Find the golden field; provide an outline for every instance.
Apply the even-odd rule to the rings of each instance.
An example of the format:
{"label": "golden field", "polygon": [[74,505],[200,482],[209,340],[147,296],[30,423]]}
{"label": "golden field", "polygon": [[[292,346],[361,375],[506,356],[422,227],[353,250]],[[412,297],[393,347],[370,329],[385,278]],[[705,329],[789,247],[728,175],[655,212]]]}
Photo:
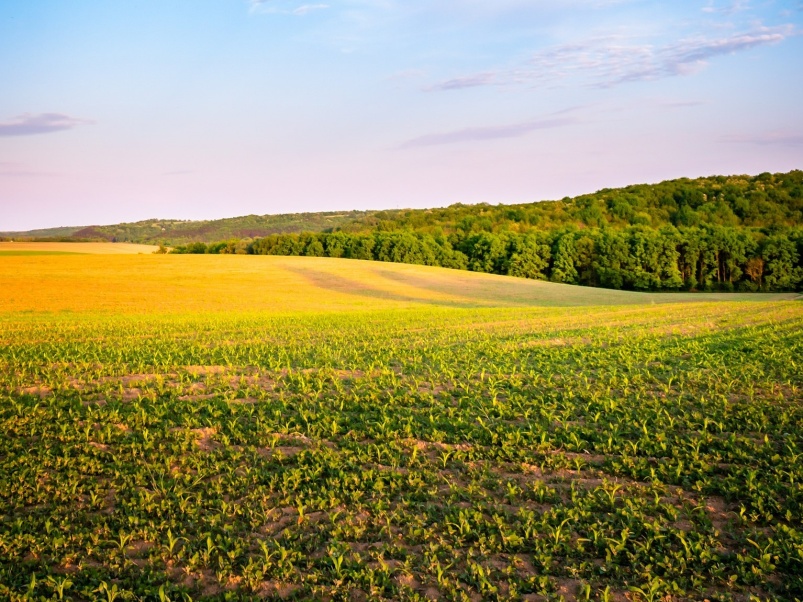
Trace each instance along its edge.
{"label": "golden field", "polygon": [[379,310],[419,307],[450,307],[454,308],[619,305],[712,301],[777,301],[793,299],[796,294],[706,294],[640,293],[581,287],[433,267],[325,258],[221,255],[153,255],[151,246],[89,243],[2,243],[0,250],[0,281],[4,293],[0,299],[0,312],[76,312],[97,311],[126,313],[223,312],[240,311],[279,313]]}
{"label": "golden field", "polygon": [[90,254],[113,255],[124,255],[153,253],[158,247],[152,245],[119,243],[113,243],[49,242],[0,242],[0,255],[23,254],[37,255],[42,254]]}

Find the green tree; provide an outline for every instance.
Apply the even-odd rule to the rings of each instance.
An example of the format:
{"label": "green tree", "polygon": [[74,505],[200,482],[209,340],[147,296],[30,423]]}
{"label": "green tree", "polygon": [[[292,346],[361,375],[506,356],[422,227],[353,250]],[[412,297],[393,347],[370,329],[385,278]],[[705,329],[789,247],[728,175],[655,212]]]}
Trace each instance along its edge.
{"label": "green tree", "polygon": [[471,236],[465,240],[461,249],[466,255],[468,259],[468,269],[472,271],[502,274],[508,259],[507,240],[499,235],[487,232],[482,233]]}
{"label": "green tree", "polygon": [[506,273],[512,276],[546,280],[551,254],[549,242],[543,233],[531,233],[512,238],[510,245],[511,254],[507,266]]}
{"label": "green tree", "polygon": [[573,284],[577,283],[578,275],[575,265],[577,254],[577,250],[573,231],[565,231],[558,233],[553,243],[552,250],[553,261],[551,269],[551,280],[555,282]]}
{"label": "green tree", "polygon": [[785,235],[774,235],[768,237],[762,245],[761,256],[765,263],[764,280],[765,287],[769,290],[793,290],[801,280],[801,271],[797,264],[799,259],[796,244]]}
{"label": "green tree", "polygon": [[375,242],[375,237],[368,235],[351,235],[348,239],[345,250],[345,256],[354,259],[371,260],[376,259],[374,252]]}

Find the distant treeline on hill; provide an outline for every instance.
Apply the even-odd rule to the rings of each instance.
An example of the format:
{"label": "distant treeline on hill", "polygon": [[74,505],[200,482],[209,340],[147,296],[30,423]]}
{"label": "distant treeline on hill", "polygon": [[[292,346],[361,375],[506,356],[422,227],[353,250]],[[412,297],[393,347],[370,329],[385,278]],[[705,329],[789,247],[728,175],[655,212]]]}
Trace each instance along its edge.
{"label": "distant treeline on hill", "polygon": [[448,236],[409,231],[361,233],[314,233],[273,235],[250,241],[231,241],[212,244],[196,243],[174,249],[173,253],[243,253],[263,255],[338,257],[438,266],[590,286],[635,290],[664,290],[781,291],[796,290],[803,282],[803,229],[762,230],[719,226],[685,227],[664,226],[658,229],[642,226],[631,226],[623,229],[566,227],[549,231],[454,233]]}
{"label": "distant treeline on hill", "polygon": [[647,226],[654,228],[670,225],[680,228],[709,225],[766,229],[803,226],[803,171],[797,170],[793,172],[752,176],[718,176],[694,179],[680,179],[654,184],[633,185],[617,189],[607,189],[574,198],[512,205],[458,204],[438,209],[361,211],[247,216],[216,220],[198,221],[153,219],[140,222],[101,226],[57,228],[24,232],[0,232],[0,236],[18,239],[38,237],[68,237],[85,239],[156,244],[171,246],[236,239],[253,239],[274,234],[321,232],[369,233],[376,231],[413,231],[435,236],[486,232],[497,233],[510,232],[520,234],[535,230],[550,231],[563,227],[620,229],[632,226]]}
{"label": "distant treeline on hill", "polygon": [[83,238],[68,236],[56,236],[34,237],[22,237],[0,236],[0,242],[45,242],[49,243],[58,242],[76,243],[97,242],[107,242],[103,239]]}
{"label": "distant treeline on hill", "polygon": [[453,205],[443,209],[386,211],[370,213],[330,231],[272,235],[251,239],[230,240],[209,244],[199,242],[175,248],[176,253],[239,253],[341,257],[439,266],[592,286],[637,290],[707,290],[774,291],[797,290],[803,282],[803,170],[790,173],[674,180],[653,185],[637,185],[619,189],[609,189],[571,199],[518,205]]}
{"label": "distant treeline on hill", "polygon": [[16,240],[61,240],[74,241],[83,240],[175,245],[192,243],[198,241],[209,242],[223,239],[256,237],[279,233],[299,233],[305,231],[329,231],[360,218],[367,213],[359,211],[307,213],[257,216],[253,215],[215,220],[198,221],[153,219],[132,223],[123,223],[111,225],[44,229],[24,232],[0,232],[0,237]]}

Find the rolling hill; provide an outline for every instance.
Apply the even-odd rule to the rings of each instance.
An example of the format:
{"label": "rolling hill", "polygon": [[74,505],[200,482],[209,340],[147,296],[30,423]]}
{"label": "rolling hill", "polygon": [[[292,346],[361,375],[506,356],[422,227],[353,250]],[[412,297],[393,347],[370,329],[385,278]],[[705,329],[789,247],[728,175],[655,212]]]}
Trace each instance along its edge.
{"label": "rolling hill", "polygon": [[795,298],[796,294],[687,294],[630,292],[578,286],[425,266],[330,258],[220,255],[102,254],[103,248],[120,248],[128,245],[101,245],[96,253],[47,255],[47,243],[33,244],[34,251],[45,255],[4,256],[0,245],[0,279],[11,293],[0,298],[0,312],[77,312],[110,311],[126,313],[227,312],[316,313],[425,308],[509,308],[672,304],[706,301],[781,301]]}
{"label": "rolling hill", "polygon": [[349,233],[406,230],[438,235],[459,232],[526,232],[532,230],[549,230],[565,226],[622,228],[630,226],[646,226],[656,228],[666,225],[694,227],[708,224],[734,227],[773,228],[803,225],[803,171],[795,170],[787,173],[748,175],[716,176],[693,179],[684,178],[653,184],[640,184],[558,200],[506,205],[471,205],[457,204],[442,208],[254,215],[215,220],[198,221],[153,219],[132,223],[46,229],[21,232],[0,232],[0,237],[19,239],[62,237],[66,238],[175,245],[236,239],[250,239],[275,234],[343,231]]}

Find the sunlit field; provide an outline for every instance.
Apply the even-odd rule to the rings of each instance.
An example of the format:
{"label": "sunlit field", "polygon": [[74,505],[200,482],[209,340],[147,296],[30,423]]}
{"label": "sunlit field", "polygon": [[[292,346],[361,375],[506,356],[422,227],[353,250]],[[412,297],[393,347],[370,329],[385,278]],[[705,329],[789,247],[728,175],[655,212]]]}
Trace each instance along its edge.
{"label": "sunlit field", "polygon": [[153,245],[133,244],[97,243],[65,242],[66,243],[52,242],[37,243],[27,242],[0,242],[0,257],[18,255],[24,256],[43,255],[84,254],[121,255],[152,253],[159,248]]}
{"label": "sunlit field", "polygon": [[793,295],[649,294],[586,288],[419,266],[318,258],[135,254],[30,254],[66,251],[60,247],[9,249],[2,243],[0,261],[0,599],[19,600],[722,600],[803,600],[803,304]]}
{"label": "sunlit field", "polygon": [[[324,258],[226,255],[158,255],[137,253],[137,245],[104,245],[92,249],[91,244],[67,243],[50,248],[41,242],[34,251],[45,255],[0,256],[0,282],[4,284],[0,305],[1,312],[102,312],[106,313],[261,312],[287,314],[422,308],[506,308],[518,307],[658,304],[732,300],[794,300],[797,294],[652,294],[583,287],[440,268],[378,262]],[[66,248],[89,254],[49,255]],[[99,254],[106,248],[118,252],[114,255]],[[32,253],[20,243],[18,252]],[[116,251],[118,246],[130,253]]]}

